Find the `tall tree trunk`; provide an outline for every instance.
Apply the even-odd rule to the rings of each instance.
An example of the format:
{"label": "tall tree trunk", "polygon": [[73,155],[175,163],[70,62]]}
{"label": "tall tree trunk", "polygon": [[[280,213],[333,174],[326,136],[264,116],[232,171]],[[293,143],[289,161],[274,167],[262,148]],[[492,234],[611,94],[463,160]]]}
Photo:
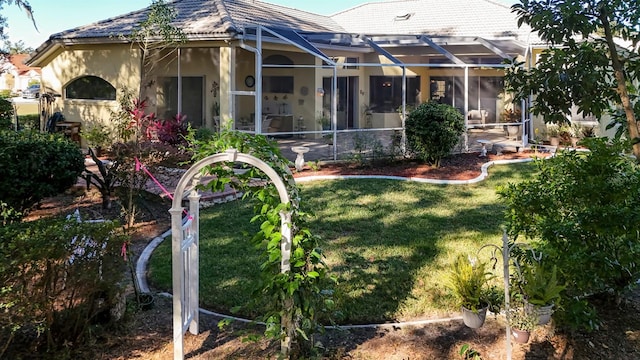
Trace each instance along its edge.
{"label": "tall tree trunk", "polygon": [[640,162],[640,139],[639,132],[635,115],[626,86],[626,79],[624,73],[624,69],[617,52],[616,45],[613,40],[613,36],[608,16],[604,7],[602,7],[600,11],[600,19],[602,23],[605,34],[605,38],[608,46],[617,85],[617,93],[619,94],[622,106],[626,116],[629,134],[629,138],[634,141],[633,148],[633,153],[635,156],[637,161]]}

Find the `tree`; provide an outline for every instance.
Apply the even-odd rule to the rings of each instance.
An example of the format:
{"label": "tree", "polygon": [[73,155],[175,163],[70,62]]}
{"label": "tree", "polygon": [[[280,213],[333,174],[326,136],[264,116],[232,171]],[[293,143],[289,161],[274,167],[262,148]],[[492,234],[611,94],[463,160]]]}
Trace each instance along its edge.
{"label": "tree", "polygon": [[511,8],[517,14],[519,26],[527,23],[549,46],[538,59],[536,68],[524,69],[521,62],[514,62],[507,71],[506,78],[507,87],[519,101],[535,94],[535,99],[531,110],[533,114],[545,116],[545,122],[561,124],[567,122],[573,104],[577,105],[579,111],[586,115],[595,115],[598,119],[604,114],[611,114],[615,124],[620,124],[632,141],[634,154],[640,162],[640,138],[635,114],[640,111],[637,82],[640,71],[640,58],[638,54],[640,11],[640,0],[522,0]]}
{"label": "tree", "polygon": [[162,0],[153,0],[149,10],[147,18],[136,26],[128,37],[129,40],[140,48],[142,57],[141,78],[139,97],[140,100],[147,100],[146,90],[152,82],[150,77],[156,65],[171,55],[176,49],[179,44],[185,42],[186,37],[180,28],[173,26],[172,22],[177,15],[175,9]]}
{"label": "tree", "polygon": [[[32,9],[30,5],[27,1],[19,0],[0,0],[0,12],[4,4],[11,5],[15,5],[21,9],[24,10],[27,16],[32,22],[35,28],[37,29]],[[0,39],[6,39],[6,34],[4,34],[4,28],[6,25],[6,18],[0,15]]]}
{"label": "tree", "polygon": [[21,40],[20,40],[16,42],[12,42],[8,40],[5,41],[5,46],[3,51],[6,51],[7,53],[12,55],[17,54],[25,54],[30,53],[34,51],[34,49],[25,45],[25,43]]}

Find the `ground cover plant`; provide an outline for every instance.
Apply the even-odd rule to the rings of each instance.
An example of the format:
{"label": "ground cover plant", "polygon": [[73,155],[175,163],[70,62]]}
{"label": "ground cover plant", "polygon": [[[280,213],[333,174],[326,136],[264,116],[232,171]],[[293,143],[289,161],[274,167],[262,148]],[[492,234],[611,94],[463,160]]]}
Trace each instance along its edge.
{"label": "ground cover plant", "polygon": [[[442,315],[451,311],[459,311],[452,296],[442,283],[448,268],[458,254],[473,252],[486,243],[500,244],[503,206],[499,204],[495,189],[497,185],[524,178],[534,169],[529,164],[498,166],[488,181],[473,185],[442,186],[384,180],[354,180],[313,182],[301,185],[301,195],[315,215],[308,226],[323,239],[322,245],[330,270],[338,276],[339,283],[336,289],[337,309],[336,320],[342,323],[364,323]],[[230,309],[249,300],[252,286],[258,281],[254,274],[257,262],[255,252],[247,247],[248,237],[255,229],[248,223],[252,216],[250,205],[239,202],[232,202],[201,211],[201,306],[228,313]],[[150,272],[153,284],[164,290],[171,289],[171,271],[169,266],[170,246],[167,241],[158,248],[151,259]],[[256,314],[244,311],[241,315],[252,317]]]}

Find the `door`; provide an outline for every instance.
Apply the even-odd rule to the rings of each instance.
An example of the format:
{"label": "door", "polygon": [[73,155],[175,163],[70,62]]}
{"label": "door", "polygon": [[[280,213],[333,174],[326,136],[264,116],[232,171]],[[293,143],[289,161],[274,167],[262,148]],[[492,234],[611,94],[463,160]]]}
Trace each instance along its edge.
{"label": "door", "polygon": [[[358,78],[357,76],[349,76],[347,77],[337,77],[337,128],[338,130],[355,128],[356,121],[358,114],[358,93],[359,89]],[[325,111],[329,114],[331,109],[330,104],[333,97],[332,90],[332,77],[325,77],[323,80],[323,87],[325,91],[324,104]]]}

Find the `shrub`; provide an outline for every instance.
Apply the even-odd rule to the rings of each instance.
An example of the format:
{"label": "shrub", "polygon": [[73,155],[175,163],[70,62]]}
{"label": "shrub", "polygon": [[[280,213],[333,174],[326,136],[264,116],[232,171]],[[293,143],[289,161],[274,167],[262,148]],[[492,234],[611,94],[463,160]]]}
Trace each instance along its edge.
{"label": "shrub", "polygon": [[187,134],[188,130],[188,124],[186,120],[186,115],[179,114],[169,119],[165,119],[157,122],[156,124],[158,139],[163,142],[172,145],[176,145],[185,142],[185,138]]}
{"label": "shrub", "polygon": [[210,140],[214,138],[215,132],[209,128],[201,127],[201,128],[193,129],[191,130],[195,132],[194,133],[193,135],[189,135],[191,136],[195,139],[199,141],[206,141]]}
{"label": "shrub", "polygon": [[119,256],[119,250],[125,238],[117,232],[118,224],[109,222],[101,223],[82,223],[62,218],[54,218],[0,227],[0,256],[3,260],[0,264],[0,312],[0,358],[19,358],[25,354],[24,347],[41,354],[47,352],[50,358],[59,358],[54,353],[64,351],[65,344],[72,344],[76,347],[84,343],[112,318],[112,310],[118,303],[120,288],[124,273],[124,262]]}
{"label": "shrub", "polygon": [[456,109],[450,105],[433,102],[428,102],[420,105],[408,115],[405,123],[407,143],[408,148],[420,158],[424,161],[438,167],[442,158],[449,155],[463,133],[465,128],[463,115]]}
{"label": "shrub", "polygon": [[378,139],[373,135],[365,133],[356,133],[353,138],[354,150],[353,159],[361,166],[370,166],[383,160],[386,156],[384,147],[379,139]]}
{"label": "shrub", "polygon": [[19,126],[23,129],[34,130],[39,131],[40,129],[40,116],[37,114],[27,114],[25,115],[20,115],[18,116],[18,120]]}
{"label": "shrub", "polygon": [[[568,307],[586,295],[618,295],[636,282],[640,277],[640,269],[637,260],[640,255],[640,244],[637,231],[640,215],[640,168],[634,160],[621,154],[627,147],[617,142],[609,146],[604,139],[585,139],[584,144],[592,151],[584,155],[575,151],[563,152],[551,159],[538,162],[539,173],[532,179],[500,188],[498,192],[507,205],[507,228],[513,238],[522,235],[534,240],[534,246],[548,256],[548,262],[557,266],[560,282],[566,284],[563,302],[567,301]],[[584,319],[567,319],[571,324],[586,323]],[[575,315],[591,312],[575,311]]]}
{"label": "shrub", "polygon": [[84,169],[84,157],[79,147],[75,144],[59,136],[50,134],[42,134],[28,131],[18,132],[0,132],[0,167],[3,173],[0,177],[0,201],[5,202],[8,207],[25,214],[31,207],[46,197],[56,195],[73,186]]}
{"label": "shrub", "polygon": [[0,97],[0,130],[6,130],[10,129],[14,121],[13,119],[14,111],[13,104],[8,100]]}

